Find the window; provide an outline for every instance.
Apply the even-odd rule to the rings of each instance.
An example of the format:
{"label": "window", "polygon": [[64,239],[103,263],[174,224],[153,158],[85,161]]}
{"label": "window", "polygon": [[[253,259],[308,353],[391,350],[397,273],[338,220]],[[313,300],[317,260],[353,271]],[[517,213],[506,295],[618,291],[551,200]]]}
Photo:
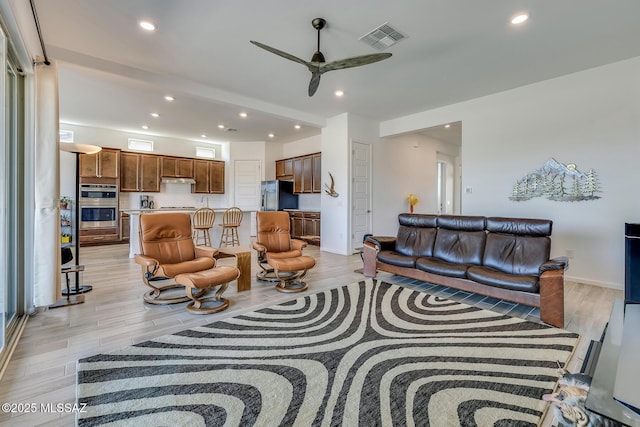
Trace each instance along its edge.
{"label": "window", "polygon": [[153,141],[149,140],[141,140],[129,138],[128,141],[128,148],[131,150],[151,152],[155,151],[154,150],[153,145]]}
{"label": "window", "polygon": [[200,147],[196,147],[196,157],[200,157],[204,158],[215,159],[215,149],[213,148]]}
{"label": "window", "polygon": [[74,133],[73,131],[60,129],[59,132],[59,140],[60,142],[69,143],[73,143],[74,141]]}

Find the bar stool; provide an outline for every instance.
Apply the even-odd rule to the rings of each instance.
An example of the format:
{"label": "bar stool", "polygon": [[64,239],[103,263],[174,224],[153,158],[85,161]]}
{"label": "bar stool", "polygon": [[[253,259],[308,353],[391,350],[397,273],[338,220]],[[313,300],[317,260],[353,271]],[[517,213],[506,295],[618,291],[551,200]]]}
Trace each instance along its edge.
{"label": "bar stool", "polygon": [[219,247],[226,246],[233,246],[240,245],[238,234],[238,228],[242,221],[243,215],[243,211],[236,207],[231,207],[226,210],[223,215],[223,219],[221,224],[219,224],[222,228],[221,237]]}
{"label": "bar stool", "polygon": [[213,226],[215,222],[215,213],[213,209],[209,208],[200,208],[195,211],[193,215],[193,236],[194,244],[197,245],[201,233],[203,237],[205,246],[212,246],[210,234],[210,230]]}

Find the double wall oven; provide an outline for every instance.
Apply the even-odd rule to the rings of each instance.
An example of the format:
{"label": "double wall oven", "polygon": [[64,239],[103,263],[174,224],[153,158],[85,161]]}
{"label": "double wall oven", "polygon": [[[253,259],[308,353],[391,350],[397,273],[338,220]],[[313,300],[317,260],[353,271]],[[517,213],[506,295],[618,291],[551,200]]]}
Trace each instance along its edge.
{"label": "double wall oven", "polygon": [[80,184],[80,229],[84,230],[98,228],[109,228],[118,226],[118,186],[114,184]]}

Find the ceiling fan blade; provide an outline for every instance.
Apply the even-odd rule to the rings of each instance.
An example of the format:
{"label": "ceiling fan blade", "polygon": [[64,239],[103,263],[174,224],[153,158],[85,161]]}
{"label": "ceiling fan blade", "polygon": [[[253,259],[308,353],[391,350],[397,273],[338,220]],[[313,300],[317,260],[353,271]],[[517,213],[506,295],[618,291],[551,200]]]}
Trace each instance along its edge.
{"label": "ceiling fan blade", "polygon": [[392,53],[379,53],[373,54],[359,56],[325,63],[320,63],[316,65],[319,67],[321,74],[329,71],[349,68],[356,67],[373,63],[386,59],[392,56]]}
{"label": "ceiling fan blade", "polygon": [[320,72],[312,72],[312,77],[309,84],[308,92],[308,96],[310,97],[314,95],[318,88],[320,82],[321,74]]}
{"label": "ceiling fan blade", "polygon": [[308,67],[311,66],[309,62],[283,51],[277,49],[264,44],[252,40],[249,42],[265,50],[275,54],[291,61],[299,63]]}

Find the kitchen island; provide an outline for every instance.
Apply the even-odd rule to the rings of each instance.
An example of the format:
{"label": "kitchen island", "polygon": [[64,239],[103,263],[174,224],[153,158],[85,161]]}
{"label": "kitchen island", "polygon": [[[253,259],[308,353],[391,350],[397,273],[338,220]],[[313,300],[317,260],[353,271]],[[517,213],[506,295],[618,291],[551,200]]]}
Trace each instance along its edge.
{"label": "kitchen island", "polygon": [[[133,258],[135,254],[140,253],[139,246],[139,219],[141,214],[160,214],[171,212],[183,212],[192,214],[199,208],[193,207],[173,207],[171,208],[143,209],[122,209],[121,212],[129,214],[130,218],[129,258]],[[250,245],[251,240],[251,236],[255,235],[255,210],[245,210],[242,222],[238,230],[241,245]],[[213,246],[217,248],[222,229],[221,224],[223,215],[227,208],[212,208],[216,214],[215,223],[210,232]]]}

